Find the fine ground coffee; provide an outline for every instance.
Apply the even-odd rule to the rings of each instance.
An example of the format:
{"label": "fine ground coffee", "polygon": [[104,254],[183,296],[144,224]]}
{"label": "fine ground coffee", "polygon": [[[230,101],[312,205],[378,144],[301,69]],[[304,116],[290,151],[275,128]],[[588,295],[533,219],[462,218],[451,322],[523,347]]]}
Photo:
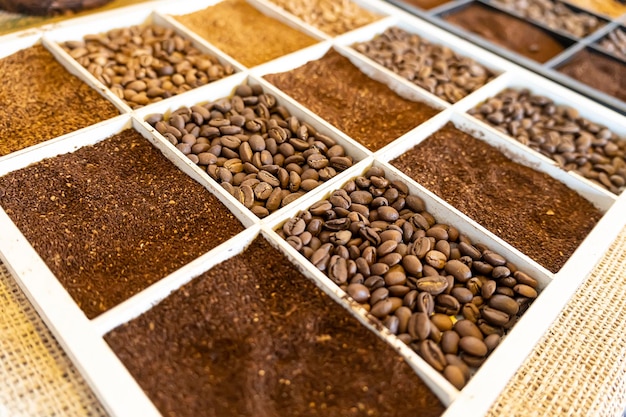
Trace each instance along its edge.
{"label": "fine ground coffee", "polygon": [[225,0],[205,9],[187,15],[175,16],[177,20],[247,67],[252,67],[314,44],[319,41],[273,18],[266,16],[244,0]]}
{"label": "fine ground coffee", "polygon": [[35,45],[0,60],[0,145],[0,156],[49,140],[118,115],[118,111],[113,105],[82,81],[65,70],[42,45]]}
{"label": "fine ground coffee", "polygon": [[0,178],[0,204],[88,317],[92,318],[116,305],[216,246],[244,228],[211,193],[180,171],[135,130],[126,130],[93,146],[88,146],[71,153],[45,160]]}
{"label": "fine ground coffee", "polygon": [[394,350],[365,328],[345,310],[335,303],[297,270],[286,257],[262,238],[257,238],[244,252],[220,264],[177,291],[140,317],[112,331],[105,338],[164,416],[238,416],[439,416],[445,411],[438,399]]}
{"label": "fine ground coffee", "polygon": [[399,96],[385,85],[370,78],[362,72],[346,58],[332,48],[325,56],[288,72],[265,75],[266,79],[322,117],[371,150],[376,151],[435,115],[437,110],[421,102],[411,101]]}
{"label": "fine ground coffee", "polygon": [[551,271],[556,273],[568,259],[595,225],[602,215],[592,204],[563,184],[547,175],[511,161],[496,149],[448,124],[417,146],[391,162],[395,166],[503,239],[508,242]]}

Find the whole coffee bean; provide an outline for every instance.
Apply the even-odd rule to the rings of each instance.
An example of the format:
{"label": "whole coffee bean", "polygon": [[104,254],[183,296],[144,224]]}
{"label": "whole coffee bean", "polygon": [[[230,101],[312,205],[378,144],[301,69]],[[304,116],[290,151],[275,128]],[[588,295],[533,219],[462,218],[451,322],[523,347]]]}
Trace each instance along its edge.
{"label": "whole coffee bean", "polygon": [[433,324],[440,330],[444,332],[453,328],[453,323],[449,316],[445,314],[439,313],[434,313],[430,318]]}
{"label": "whole coffee bean", "polygon": [[480,357],[487,355],[488,349],[486,345],[481,338],[479,338],[472,336],[465,336],[460,338],[459,344],[459,348],[463,351],[473,356]]}
{"label": "whole coffee bean", "polygon": [[399,217],[399,215],[396,209],[392,207],[388,206],[383,206],[378,208],[377,213],[378,211],[379,218],[385,221],[392,222],[396,221]]}
{"label": "whole coffee bean", "polygon": [[426,313],[429,317],[434,311],[435,303],[433,296],[429,292],[425,291],[417,294],[415,308],[416,306],[417,311]]}
{"label": "whole coffee bean", "polygon": [[425,255],[424,259],[426,263],[434,268],[438,269],[442,269],[446,265],[447,259],[444,254],[436,250],[431,250]]}
{"label": "whole coffee bean", "polygon": [[420,277],[422,272],[422,264],[417,256],[408,254],[402,258],[402,264],[406,272],[407,273],[415,277]]}
{"label": "whole coffee bean", "polygon": [[347,263],[345,259],[337,255],[332,257],[328,266],[328,274],[331,279],[337,284],[342,284],[347,282],[348,276]]}
{"label": "whole coffee bean", "polygon": [[501,339],[500,335],[494,333],[489,335],[485,337],[484,342],[490,352],[494,350],[499,344],[501,340]]}
{"label": "whole coffee bean", "polygon": [[510,316],[506,313],[502,311],[489,307],[484,307],[482,310],[482,317],[490,324],[497,326],[502,326],[506,324],[510,320]]}
{"label": "whole coffee bean", "polygon": [[499,266],[504,266],[506,263],[506,259],[500,255],[494,252],[486,250],[482,255],[484,260],[494,267]]}
{"label": "whole coffee bean", "polygon": [[466,382],[463,372],[459,367],[452,365],[447,365],[443,372],[444,377],[456,388],[460,390],[465,386]]}
{"label": "whole coffee bean", "polygon": [[492,325],[488,323],[483,319],[479,319],[477,322],[477,325],[481,332],[483,334],[487,336],[493,334],[503,335],[503,331],[501,327],[495,326]]}
{"label": "whole coffee bean", "polygon": [[392,334],[397,334],[398,332],[399,324],[399,320],[396,316],[392,315],[389,315],[384,319],[383,324]]}
{"label": "whole coffee bean", "polygon": [[471,278],[472,274],[470,268],[459,260],[449,260],[445,265],[445,271],[449,274],[453,275],[458,281],[463,283],[467,281]]}
{"label": "whole coffee bean", "polygon": [[537,288],[538,286],[538,282],[527,274],[521,271],[516,271],[513,275],[519,284],[522,284],[530,286],[532,288]]}
{"label": "whole coffee bean", "polygon": [[468,381],[470,377],[471,373],[470,369],[467,365],[459,356],[451,354],[445,354],[444,356],[448,364],[455,366],[461,370],[466,381]]}
{"label": "whole coffee bean", "polygon": [[458,300],[452,296],[448,294],[440,294],[436,296],[435,311],[451,316],[457,315],[461,308],[461,306]]}
{"label": "whole coffee bean", "polygon": [[430,365],[438,371],[442,372],[448,364],[443,353],[437,344],[433,341],[428,339],[420,342],[418,350],[423,359]]}
{"label": "whole coffee bean", "polygon": [[519,306],[517,302],[512,298],[505,295],[497,294],[492,296],[489,300],[488,305],[493,308],[504,312],[510,316],[517,314],[519,310]]}
{"label": "whole coffee bean", "polygon": [[411,309],[405,306],[401,306],[393,313],[399,319],[398,328],[398,333],[408,333],[408,326],[409,320],[412,315]]}
{"label": "whole coffee bean", "polygon": [[450,294],[457,299],[459,303],[463,304],[468,303],[470,303],[473,297],[473,294],[467,288],[461,287],[456,287],[452,289]]}
{"label": "whole coffee bean", "polygon": [[468,336],[472,336],[481,339],[483,338],[481,331],[477,325],[472,322],[468,320],[458,320],[454,325],[453,330],[459,334],[459,336],[463,337]]}
{"label": "whole coffee bean", "polygon": [[441,345],[442,351],[447,354],[457,354],[458,352],[460,337],[456,331],[448,330],[443,332],[442,336]]}
{"label": "whole coffee bean", "polygon": [[393,306],[393,302],[388,299],[383,299],[372,306],[370,313],[374,316],[379,319],[383,318],[392,312]]}
{"label": "whole coffee bean", "polygon": [[372,305],[377,304],[381,301],[386,299],[389,298],[389,293],[388,289],[384,287],[381,287],[374,290],[370,290],[372,291],[370,299],[370,302]]}
{"label": "whole coffee bean", "polygon": [[434,276],[429,276],[421,278],[416,281],[416,285],[418,290],[426,292],[433,296],[440,294],[444,292],[448,286],[448,282],[446,278],[439,275]]}
{"label": "whole coffee bean", "polygon": [[482,285],[481,290],[481,295],[484,299],[488,299],[492,297],[495,292],[497,287],[497,283],[492,280],[488,280]]}
{"label": "whole coffee bean", "polygon": [[530,286],[528,285],[522,284],[518,284],[513,287],[513,290],[518,294],[524,297],[533,299],[537,297],[538,295],[536,290]]}
{"label": "whole coffee bean", "polygon": [[418,312],[411,315],[408,321],[408,333],[415,339],[419,340],[423,340],[427,339],[430,334],[431,328],[431,322],[426,313],[422,313]]}
{"label": "whole coffee bean", "polygon": [[487,357],[479,357],[463,352],[461,355],[461,359],[468,365],[474,368],[478,368],[485,362],[486,358]]}
{"label": "whole coffee bean", "polygon": [[471,303],[467,303],[462,306],[461,313],[465,319],[469,320],[471,322],[476,323],[477,321],[480,317],[480,312],[478,308],[475,304]]}

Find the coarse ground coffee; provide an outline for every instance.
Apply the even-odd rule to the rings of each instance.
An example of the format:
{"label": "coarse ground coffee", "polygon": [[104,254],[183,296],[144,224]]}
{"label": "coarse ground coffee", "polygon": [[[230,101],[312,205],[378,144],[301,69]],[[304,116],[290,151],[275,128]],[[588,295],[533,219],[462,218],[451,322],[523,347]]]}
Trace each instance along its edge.
{"label": "coarse ground coffee", "polygon": [[187,15],[173,16],[177,20],[247,67],[252,67],[317,43],[317,40],[275,19],[265,15],[253,7],[244,0],[225,0],[207,8]]}
{"label": "coarse ground coffee", "polygon": [[0,146],[0,156],[5,155],[77,130],[120,114],[115,106],[65,69],[43,45],[34,45],[0,60]]}
{"label": "coarse ground coffee", "polygon": [[438,399],[394,350],[368,330],[300,273],[282,253],[272,247],[265,239],[257,238],[244,252],[220,264],[177,291],[141,316],[114,330],[104,337],[164,416],[345,416],[439,416],[445,411]]}
{"label": "coarse ground coffee", "polygon": [[624,74],[626,70],[626,64],[625,62],[588,49],[583,49],[563,64],[557,67],[557,71],[598,90],[624,101],[626,101],[626,78]]}
{"label": "coarse ground coffee", "polygon": [[269,74],[264,77],[270,82],[371,150],[376,151],[435,115],[439,111],[424,103],[412,101],[399,96],[384,84],[371,79],[350,62],[351,61],[331,48],[322,58],[310,62],[298,68],[283,73]]}
{"label": "coarse ground coffee", "polygon": [[75,152],[48,159],[0,177],[0,204],[87,316],[92,318],[111,308],[243,230],[242,224],[211,193],[180,171],[135,130],[126,130],[95,145],[82,148]]}
{"label": "coarse ground coffee", "polygon": [[390,162],[395,166],[464,213],[553,272],[557,272],[603,215],[591,203],[563,184],[547,175],[512,161],[496,149],[448,124],[411,150]]}

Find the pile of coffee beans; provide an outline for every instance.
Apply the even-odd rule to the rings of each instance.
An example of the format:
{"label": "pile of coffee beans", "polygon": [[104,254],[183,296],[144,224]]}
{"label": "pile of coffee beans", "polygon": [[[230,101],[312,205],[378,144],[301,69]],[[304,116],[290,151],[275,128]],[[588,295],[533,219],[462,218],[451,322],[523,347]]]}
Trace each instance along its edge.
{"label": "pile of coffee beans", "polygon": [[479,367],[537,295],[538,280],[519,270],[501,255],[480,244],[475,244],[451,225],[440,223],[428,212],[422,199],[409,193],[406,183],[386,179],[383,168],[372,167],[365,174],[349,181],[340,189],[333,192],[327,200],[319,201],[286,222],[278,232],[283,238],[359,303],[401,340],[406,343],[459,389],[469,380],[471,368]]}
{"label": "pile of coffee beans", "polygon": [[511,9],[529,19],[541,23],[554,30],[560,30],[579,38],[585,37],[592,33],[602,26],[603,22],[595,16],[582,12],[578,12],[562,3],[554,0],[495,0],[495,4]]}
{"label": "pile of coffee beans", "polygon": [[271,1],[305,22],[332,36],[336,36],[365,25],[380,19],[381,17],[367,10],[360,7],[355,3],[349,0],[336,1],[334,0],[271,0]]}
{"label": "pile of coffee beans", "polygon": [[233,97],[222,99],[206,104],[180,108],[172,113],[166,121],[163,114],[153,114],[146,117],[146,121],[192,161],[201,167],[246,207],[259,217],[264,217],[284,206],[353,165],[353,158],[345,153],[345,149],[333,139],[316,131],[314,127],[290,114],[286,108],[278,104],[274,95],[265,94],[259,85],[244,85],[237,86]]}
{"label": "pile of coffee beans", "polygon": [[468,112],[475,117],[491,125],[525,145],[556,161],[563,169],[575,171],[602,187],[616,194],[620,194],[626,187],[626,140],[621,139],[607,128],[582,117],[576,109],[565,105],[558,105],[548,97],[533,94],[527,89],[514,89],[508,88]]}
{"label": "pile of coffee beans", "polygon": [[495,76],[492,72],[472,59],[467,57],[460,56],[450,49],[442,45],[433,44],[417,35],[396,27],[392,27],[369,41],[353,45],[356,50],[408,80],[447,101],[453,104],[482,86]]}
{"label": "pile of coffee beans", "polygon": [[67,52],[116,95],[134,109],[184,92],[235,73],[233,67],[228,64],[221,64],[216,57],[203,53],[191,45],[191,41],[180,36],[171,29],[155,25],[138,25],[125,28],[111,30],[102,34],[88,35],[81,41],[67,41],[61,44]]}
{"label": "pile of coffee beans", "polygon": [[626,60],[626,30],[618,28],[611,32],[600,42],[600,46],[610,53],[622,59]]}

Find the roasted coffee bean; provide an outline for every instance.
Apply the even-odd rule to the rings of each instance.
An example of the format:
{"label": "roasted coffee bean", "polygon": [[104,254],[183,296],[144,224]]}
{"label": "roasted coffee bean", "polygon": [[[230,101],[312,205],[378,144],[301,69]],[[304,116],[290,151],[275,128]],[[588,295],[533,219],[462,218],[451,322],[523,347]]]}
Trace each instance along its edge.
{"label": "roasted coffee bean", "polygon": [[477,325],[472,322],[468,320],[458,320],[454,325],[453,330],[459,334],[459,336],[463,337],[468,336],[472,336],[481,339],[483,338],[481,331]]}
{"label": "roasted coffee bean", "polygon": [[[331,0],[272,0],[272,2],[278,5],[305,22],[332,36],[336,36],[370,23],[381,17],[353,2],[342,2],[338,3]],[[315,13],[310,12],[315,9]]]}
{"label": "roasted coffee bean", "polygon": [[393,302],[389,299],[383,299],[372,306],[370,313],[379,319],[384,317],[391,313],[393,308]]}
{"label": "roasted coffee bean", "polygon": [[434,268],[439,269],[443,269],[447,264],[447,259],[444,254],[436,250],[431,250],[425,254],[424,259],[426,263]]}
{"label": "roasted coffee bean", "polygon": [[458,352],[460,337],[458,333],[452,330],[448,330],[443,332],[442,336],[441,345],[442,351],[447,354],[457,354]]}
{"label": "roasted coffee bean", "polygon": [[436,296],[435,311],[441,313],[451,316],[457,315],[461,308],[461,306],[458,300],[452,296],[448,294],[441,294]]}
{"label": "roasted coffee bean", "polygon": [[[563,105],[558,105],[545,96],[534,95],[527,89],[520,90],[508,88],[470,111],[469,113],[511,136],[520,142],[554,160],[565,170],[573,170],[600,186],[615,194],[620,194],[626,187],[626,170],[621,170],[618,174],[615,168],[626,163],[626,142],[609,130],[581,116],[576,109]],[[493,117],[499,112],[503,117]]]}
{"label": "roasted coffee bean", "polygon": [[393,313],[399,319],[398,328],[398,333],[404,333],[408,332],[408,326],[409,320],[412,315],[411,309],[405,306],[401,306]]}
{"label": "roasted coffee bean", "polygon": [[488,299],[492,297],[495,292],[497,288],[497,282],[492,280],[488,280],[482,285],[480,293],[481,295],[484,299]]}
{"label": "roasted coffee bean", "polygon": [[465,336],[460,338],[459,344],[459,348],[463,351],[473,356],[480,357],[487,355],[488,349],[482,338],[478,338],[473,336]]}
{"label": "roasted coffee bean", "polygon": [[469,58],[458,55],[448,48],[442,45],[432,44],[427,40],[397,27],[392,27],[369,41],[353,45],[356,50],[419,86],[449,102],[454,103],[480,87],[492,78],[494,74],[483,66]]}
{"label": "roasted coffee bean", "polygon": [[480,317],[480,313],[479,309],[475,304],[471,303],[468,303],[464,304],[461,310],[461,314],[462,314],[464,318],[474,323],[478,322],[477,321]]}
{"label": "roasted coffee bean", "polygon": [[434,368],[441,373],[447,365],[447,362],[443,353],[437,344],[433,341],[428,339],[420,341],[418,350],[423,359]]}
{"label": "roasted coffee bean", "polygon": [[489,323],[496,326],[503,326],[510,320],[510,316],[506,313],[502,311],[489,307],[484,307],[481,312],[484,319]]}
{"label": "roasted coffee bean", "polygon": [[416,281],[416,285],[418,290],[426,292],[434,296],[440,294],[445,291],[448,286],[448,282],[446,278],[439,275],[434,276],[429,276],[421,278]]}
{"label": "roasted coffee bean", "polygon": [[495,0],[495,3],[504,7],[515,11],[531,20],[539,22],[544,24],[551,29],[557,29],[568,33],[576,37],[581,38],[588,36],[596,30],[602,25],[602,21],[593,15],[586,13],[577,11],[568,7],[564,4],[553,0]]}
{"label": "roasted coffee bean", "polygon": [[497,294],[491,297],[488,302],[488,305],[493,308],[504,312],[510,316],[517,314],[519,310],[519,306],[517,302],[512,298],[505,295]]}
{"label": "roasted coffee bean", "polygon": [[431,323],[426,313],[422,313],[418,312],[411,315],[408,321],[408,327],[407,331],[413,338],[417,340],[424,340],[428,338],[430,334],[431,330]]}
{"label": "roasted coffee bean", "polygon": [[431,321],[437,328],[443,332],[447,331],[452,329],[453,325],[453,321],[451,320],[450,316],[445,314],[439,313],[435,313],[430,317]]}
{"label": "roasted coffee bean", "polygon": [[449,274],[453,275],[456,280],[463,283],[470,279],[472,275],[470,268],[459,260],[449,260],[445,265],[445,271]]}
{"label": "roasted coffee bean", "polygon": [[[171,29],[152,24],[148,24],[111,30],[99,35],[88,35],[81,41],[70,41],[60,44],[64,49],[102,83],[109,88],[132,108],[137,108],[170,97],[223,78],[234,73],[234,69],[231,65],[221,63],[217,57],[203,53],[192,45],[191,41],[180,36]],[[173,44],[179,45],[174,49],[169,46]],[[201,117],[205,112],[197,113]],[[175,60],[177,65],[171,65]]]}
{"label": "roasted coffee bean", "polygon": [[[233,192],[246,207],[252,209],[254,205],[262,204],[267,210],[255,209],[254,213],[265,215],[287,205],[340,171],[352,165],[352,157],[343,155],[342,164],[338,164],[332,171],[325,171],[326,178],[321,173],[328,163],[327,147],[312,133],[304,143],[287,129],[278,125],[286,122],[285,117],[294,119],[284,107],[275,111],[276,101],[273,96],[266,94],[259,88],[258,93],[244,97],[236,95],[207,104],[181,108],[173,112],[166,121],[165,115],[151,114],[146,119],[194,162],[206,167],[207,173],[220,182],[229,182],[235,186]],[[243,179],[260,181],[253,186],[253,196],[246,190],[240,189]],[[324,141],[332,141],[333,154],[344,154],[343,147],[326,137]],[[337,206],[346,209],[350,206],[350,198],[343,192],[344,201]],[[336,230],[349,225],[347,220],[337,220]],[[183,135],[188,126],[202,137],[197,137],[188,133]],[[254,119],[246,121],[245,112],[254,115]],[[191,143],[201,138],[207,143]],[[313,207],[312,215],[320,215]],[[258,100],[250,100],[253,96]],[[267,107],[268,103],[275,107]]]}
{"label": "roasted coffee bean", "polygon": [[444,377],[457,389],[462,389],[466,383],[466,380],[462,370],[457,366],[449,365],[445,367],[443,373]]}
{"label": "roasted coffee bean", "polygon": [[473,295],[469,289],[462,287],[456,287],[451,290],[450,294],[457,299],[459,303],[463,304],[468,303],[470,303],[473,297]]}
{"label": "roasted coffee bean", "polygon": [[397,334],[398,332],[399,324],[399,320],[396,316],[392,315],[389,315],[384,319],[383,323],[386,328],[393,334]]}
{"label": "roasted coffee bean", "polygon": [[513,290],[518,294],[524,297],[532,299],[536,298],[538,295],[536,290],[530,286],[528,285],[522,284],[518,284],[513,287]]}
{"label": "roasted coffee bean", "polygon": [[485,337],[484,342],[487,347],[489,352],[493,351],[499,344],[501,340],[501,339],[500,335],[494,333],[489,335]]}

